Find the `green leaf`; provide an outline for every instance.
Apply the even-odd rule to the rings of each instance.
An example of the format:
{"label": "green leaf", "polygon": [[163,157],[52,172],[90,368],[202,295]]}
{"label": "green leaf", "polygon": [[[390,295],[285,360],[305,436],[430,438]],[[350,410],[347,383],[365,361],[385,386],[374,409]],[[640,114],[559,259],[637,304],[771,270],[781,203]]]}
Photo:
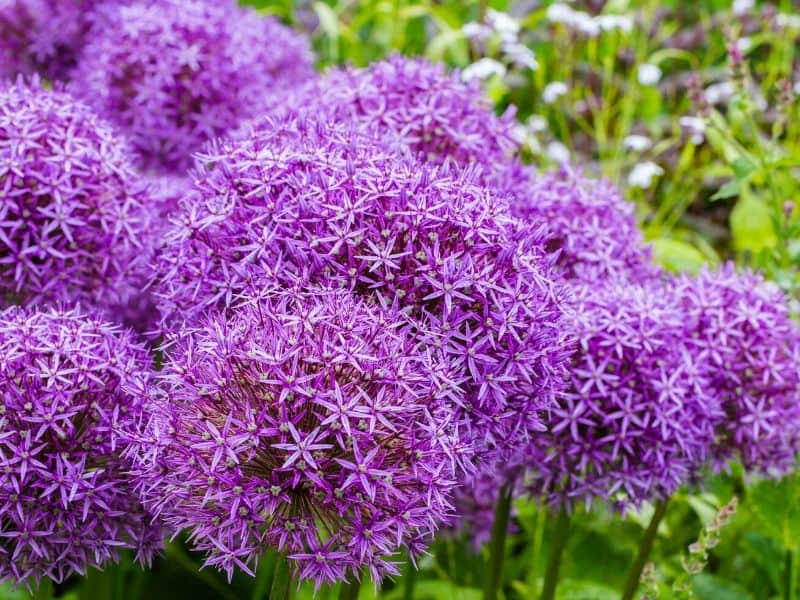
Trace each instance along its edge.
{"label": "green leaf", "polygon": [[756,253],[764,249],[775,247],[777,240],[769,210],[763,203],[748,195],[742,195],[730,215],[730,226],[735,249],[739,251],[751,251]]}
{"label": "green leaf", "polygon": [[736,583],[711,575],[703,573],[694,578],[693,585],[693,590],[698,600],[753,600],[753,596],[742,587]]}
{"label": "green leaf", "polygon": [[669,238],[660,238],[652,241],[653,255],[656,262],[673,272],[680,272],[695,273],[699,271],[701,267],[708,262],[706,258],[702,253],[689,243],[680,240]]}
{"label": "green leaf", "polygon": [[724,184],[710,199],[713,201],[735,197],[739,195],[741,191],[741,181],[738,179],[734,179]]}
{"label": "green leaf", "polygon": [[557,598],[564,600],[617,600],[619,597],[619,591],[596,582],[572,580],[567,579],[560,583],[557,593]]}
{"label": "green leaf", "polygon": [[777,482],[770,480],[761,481],[751,489],[748,500],[748,505],[760,523],[762,532],[781,542],[785,547],[796,550],[800,539],[800,482],[796,476],[789,476]]}

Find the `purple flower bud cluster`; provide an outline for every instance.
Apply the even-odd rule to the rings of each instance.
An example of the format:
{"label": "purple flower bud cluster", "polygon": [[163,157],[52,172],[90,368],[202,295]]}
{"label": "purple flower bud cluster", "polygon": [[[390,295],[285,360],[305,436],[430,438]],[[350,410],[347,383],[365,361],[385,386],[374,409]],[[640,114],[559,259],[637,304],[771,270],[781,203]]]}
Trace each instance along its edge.
{"label": "purple flower bud cluster", "polygon": [[417,336],[437,357],[443,388],[459,387],[459,393],[450,394],[451,419],[470,449],[480,458],[487,450],[514,447],[542,428],[538,410],[550,402],[563,377],[563,366],[568,355],[561,289],[549,277],[550,264],[534,229],[512,233],[505,203],[468,171],[426,165],[387,149],[381,141],[341,124],[290,116],[263,123],[261,131],[247,140],[229,143],[199,157],[203,166],[159,258],[159,283],[164,315],[183,321],[206,310],[235,306],[237,297],[274,282],[291,289],[313,283],[340,287],[385,306],[403,308],[417,323]]}
{"label": "purple flower bud cluster", "polygon": [[259,16],[252,10],[238,7],[233,0],[160,0],[156,2],[121,3],[106,9],[90,34],[82,57],[72,76],[74,92],[120,128],[130,139],[144,168],[177,173],[184,171],[191,163],[191,155],[209,140],[228,133],[244,120],[266,110],[289,88],[313,76],[312,57],[306,40],[272,19]]}
{"label": "purple flower bud cluster", "polygon": [[455,484],[453,448],[428,407],[439,392],[428,357],[408,333],[402,316],[368,306],[345,291],[319,291],[302,293],[272,292],[239,307],[230,317],[213,317],[171,346],[162,375],[164,399],[155,407],[137,448],[142,467],[137,474],[146,503],[175,530],[186,529],[195,548],[208,553],[206,564],[218,566],[231,577],[235,567],[250,573],[265,550],[275,548],[289,556],[296,576],[322,583],[357,577],[366,568],[377,582],[385,573],[398,574],[391,557],[403,546],[428,538],[449,511],[448,494]]}
{"label": "purple flower bud cluster", "polygon": [[373,130],[376,134],[407,146],[419,160],[432,164],[453,163],[463,167],[475,164],[485,165],[487,179],[498,169],[503,169],[520,148],[513,131],[516,124],[514,109],[510,108],[500,118],[495,115],[492,104],[476,82],[463,83],[456,72],[449,72],[441,65],[433,64],[423,59],[393,55],[362,69],[333,69],[322,78],[300,87],[285,104],[308,114],[324,115],[329,121],[350,122]]}
{"label": "purple flower bud cluster", "polygon": [[518,183],[512,197],[511,214],[520,219],[525,226],[547,225],[547,249],[558,254],[556,271],[563,279],[589,283],[622,277],[636,281],[645,281],[659,276],[659,271],[652,263],[649,249],[644,243],[642,235],[636,224],[634,205],[624,200],[620,193],[609,181],[588,179],[569,167],[563,166],[552,172],[530,176],[528,181]]}
{"label": "purple flower bud cluster", "polygon": [[101,5],[117,0],[1,0],[0,5],[0,77],[13,78],[17,76],[38,74],[49,79],[66,80],[78,59],[95,14],[94,10]]}
{"label": "purple flower bud cluster", "polygon": [[716,439],[713,449],[714,459],[720,467],[732,459],[739,460],[747,470],[771,474],[780,474],[794,468],[800,445],[800,405],[797,400],[800,393],[800,331],[788,314],[787,299],[776,286],[751,273],[738,274],[730,264],[717,272],[703,271],[696,277],[680,276],[674,282],[680,296],[680,308],[693,324],[686,341],[694,361],[708,371],[709,395],[720,402],[724,417],[716,422]]}
{"label": "purple flower bud cluster", "polygon": [[57,309],[42,313],[13,306],[0,314],[0,388],[3,392],[0,404],[0,509],[3,525],[0,535],[0,578],[20,582],[47,577],[59,582],[71,575],[116,559],[121,548],[133,548],[139,561],[148,563],[161,542],[161,531],[136,497],[127,463],[119,455],[127,430],[132,429],[144,415],[150,359],[145,350],[134,343],[131,336],[92,318]]}
{"label": "purple flower bud cluster", "polygon": [[572,358],[569,387],[560,403],[549,410],[549,433],[536,440],[529,465],[533,468],[531,489],[563,507],[597,498],[615,501],[622,507],[658,497],[666,497],[690,478],[705,461],[714,435],[712,421],[721,416],[717,398],[708,394],[701,368],[682,345],[685,316],[674,296],[661,284],[599,283],[576,287],[574,322],[580,345]]}
{"label": "purple flower bud cluster", "polygon": [[57,302],[80,303],[109,312],[125,297],[133,295],[136,277],[144,281],[144,270],[148,263],[149,196],[144,186],[136,178],[128,162],[127,148],[106,123],[64,91],[44,89],[37,79],[27,82],[21,80],[0,89],[0,281],[4,289],[6,301],[34,305]]}

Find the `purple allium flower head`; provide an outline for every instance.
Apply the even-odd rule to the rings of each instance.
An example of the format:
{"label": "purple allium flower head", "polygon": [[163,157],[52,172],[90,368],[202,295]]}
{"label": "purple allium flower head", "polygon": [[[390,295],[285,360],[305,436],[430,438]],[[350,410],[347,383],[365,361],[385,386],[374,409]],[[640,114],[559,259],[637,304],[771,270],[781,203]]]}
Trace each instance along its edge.
{"label": "purple allium flower head", "polygon": [[117,125],[129,136],[145,167],[170,172],[182,172],[191,164],[191,155],[210,139],[226,134],[243,120],[267,109],[279,95],[313,76],[312,57],[306,39],[270,18],[257,15],[253,10],[239,7],[231,0],[162,0],[115,6],[105,12],[92,32],[79,65],[73,74],[74,91]]}
{"label": "purple allium flower head", "polygon": [[452,449],[428,407],[437,391],[428,358],[404,329],[402,317],[371,307],[344,291],[319,290],[300,293],[271,292],[224,315],[209,318],[204,325],[179,338],[168,350],[163,375],[164,403],[155,409],[140,446],[142,492],[146,503],[176,530],[187,529],[194,548],[207,553],[206,565],[218,566],[230,576],[237,567],[249,573],[265,550],[272,547],[290,557],[297,577],[328,583],[357,576],[366,568],[377,581],[386,573],[398,573],[390,560],[408,542],[415,548],[449,512],[448,496],[454,486]]}
{"label": "purple allium flower head", "polygon": [[121,297],[129,296],[137,273],[143,272],[148,256],[149,194],[136,180],[127,158],[126,146],[115,136],[110,126],[93,114],[90,109],[62,91],[44,89],[36,79],[28,83],[21,80],[0,90],[0,269],[0,282],[9,301],[35,305],[57,301],[101,307],[111,313]]}
{"label": "purple allium flower head", "polygon": [[691,322],[691,331],[686,336],[695,361],[708,369],[709,394],[719,399],[723,413],[717,424],[714,458],[719,468],[732,459],[741,460],[746,470],[772,474],[785,472],[796,466],[796,457],[800,443],[800,329],[790,318],[785,295],[776,286],[749,272],[737,273],[731,263],[716,272],[704,270],[695,277],[679,276],[674,280],[682,300],[681,308]]}
{"label": "purple allium flower head", "polygon": [[[518,151],[519,145],[513,133],[516,122],[512,108],[501,117],[494,115],[492,103],[476,83],[470,84],[461,81],[457,72],[448,72],[443,65],[433,64],[423,59],[393,55],[362,69],[332,69],[321,79],[310,82],[291,96],[288,105],[311,114],[323,114],[332,121],[348,120],[370,128],[379,135],[396,139],[411,149],[419,160],[436,164],[451,162],[464,167],[474,163],[491,166],[485,172],[486,177]],[[266,130],[270,128],[269,120],[265,122]]]}
{"label": "purple allium flower head", "polygon": [[547,246],[550,251],[558,251],[557,272],[566,280],[589,283],[611,279],[623,278],[641,281],[657,277],[660,271],[651,262],[651,255],[636,224],[634,205],[626,201],[610,181],[589,179],[569,167],[563,166],[557,170],[543,174],[532,174],[527,182],[518,181],[511,203],[511,214],[521,220],[524,226],[539,223],[547,223]]}
{"label": "purple allium flower head", "polygon": [[548,402],[561,380],[566,357],[560,288],[548,277],[549,265],[533,228],[511,234],[504,200],[476,183],[470,172],[426,165],[383,149],[383,143],[340,124],[291,117],[272,121],[272,128],[242,142],[233,142],[199,158],[203,166],[158,260],[163,312],[169,319],[236,304],[236,295],[271,280],[290,288],[310,283],[339,286],[386,306],[399,306],[419,323],[417,337],[441,357],[441,377],[462,387],[452,400],[462,435],[482,449],[516,445],[541,426],[536,410]]}
{"label": "purple allium flower head", "polygon": [[98,5],[116,0],[0,0],[0,77],[11,78],[20,75],[39,74],[49,79],[66,80],[81,51],[94,16],[94,10]]}
{"label": "purple allium flower head", "polygon": [[0,513],[4,525],[0,534],[0,578],[21,582],[48,577],[56,581],[117,559],[120,548],[135,549],[138,560],[148,563],[160,543],[160,529],[136,498],[127,463],[121,458],[127,429],[132,429],[143,414],[151,361],[147,353],[133,342],[130,336],[103,322],[68,311],[37,312],[13,306],[0,314],[0,389],[4,390],[0,413]]}
{"label": "purple allium flower head", "polygon": [[598,498],[616,501],[622,508],[655,498],[668,496],[679,486],[693,477],[706,461],[713,438],[713,419],[720,413],[717,401],[707,393],[702,369],[683,345],[685,316],[676,297],[662,284],[638,285],[620,282],[603,285],[583,285],[576,288],[575,318],[579,341],[570,370],[570,384],[562,402],[551,408],[548,421],[549,433],[536,438],[527,464],[532,468],[532,486],[534,493],[544,495],[552,502],[568,507],[577,502]]}

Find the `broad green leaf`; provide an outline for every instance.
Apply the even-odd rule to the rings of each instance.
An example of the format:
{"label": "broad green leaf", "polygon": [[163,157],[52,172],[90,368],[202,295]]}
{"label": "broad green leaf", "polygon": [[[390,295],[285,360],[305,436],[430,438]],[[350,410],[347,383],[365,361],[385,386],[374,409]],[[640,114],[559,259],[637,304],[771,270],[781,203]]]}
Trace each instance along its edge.
{"label": "broad green leaf", "polygon": [[756,253],[764,249],[775,247],[777,240],[769,210],[764,204],[749,195],[742,195],[730,215],[730,226],[735,249],[739,251],[751,251]]}
{"label": "broad green leaf", "polygon": [[708,262],[705,256],[698,250],[690,244],[680,240],[669,238],[660,238],[652,241],[653,252],[653,256],[656,262],[660,264],[670,271],[675,272],[697,273],[702,266]]}
{"label": "broad green leaf", "polygon": [[694,578],[693,583],[693,590],[698,600],[754,600],[754,597],[745,589],[736,583],[706,573],[702,573]]}
{"label": "broad green leaf", "polygon": [[789,476],[777,482],[770,480],[761,481],[751,488],[747,503],[751,511],[757,516],[762,532],[778,540],[786,547],[793,549],[797,549],[800,538],[800,480],[795,476]]}

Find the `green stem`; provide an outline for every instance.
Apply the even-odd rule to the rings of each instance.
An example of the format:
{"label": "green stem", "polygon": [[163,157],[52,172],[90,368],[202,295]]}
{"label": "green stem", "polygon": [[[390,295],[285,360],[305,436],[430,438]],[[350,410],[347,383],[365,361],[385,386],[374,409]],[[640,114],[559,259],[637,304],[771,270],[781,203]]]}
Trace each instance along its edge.
{"label": "green stem", "polygon": [[271,589],[267,600],[290,600],[292,596],[292,579],[291,570],[287,558],[282,555],[278,555],[276,559],[272,580]]}
{"label": "green stem", "polygon": [[540,596],[540,600],[553,600],[555,596],[563,553],[566,547],[570,532],[571,524],[571,515],[566,509],[562,508],[559,512],[555,525],[554,533],[547,564],[542,592]]}
{"label": "green stem", "polygon": [[404,585],[403,600],[413,600],[417,575],[417,570],[414,565],[413,561],[409,558],[407,562],[403,579],[404,579]]}
{"label": "green stem", "polygon": [[513,482],[502,485],[495,513],[490,545],[486,579],[483,596],[484,600],[496,600],[502,584],[502,576],[505,551],[505,545],[510,515],[513,487]]}
{"label": "green stem", "polygon": [[33,600],[51,600],[53,597],[53,584],[51,579],[45,577],[32,589],[31,596]]}
{"label": "green stem", "polygon": [[233,593],[209,571],[203,570],[196,564],[186,552],[178,541],[165,544],[165,552],[167,556],[199,580],[206,584],[212,589],[222,598],[226,600],[237,600],[237,596]]}
{"label": "green stem", "polygon": [[785,555],[784,587],[784,592],[783,596],[784,600],[794,600],[794,574],[795,568],[794,564],[795,560],[793,549],[787,549]]}
{"label": "green stem", "polygon": [[649,556],[654,544],[659,525],[666,514],[668,505],[668,499],[658,501],[655,505],[655,509],[644,535],[641,539],[637,555],[629,571],[624,590],[622,596],[622,600],[632,600],[639,585],[643,569],[648,560]]}
{"label": "green stem", "polygon": [[339,600],[357,600],[359,595],[360,587],[361,583],[357,579],[352,582],[343,582],[340,587]]}

